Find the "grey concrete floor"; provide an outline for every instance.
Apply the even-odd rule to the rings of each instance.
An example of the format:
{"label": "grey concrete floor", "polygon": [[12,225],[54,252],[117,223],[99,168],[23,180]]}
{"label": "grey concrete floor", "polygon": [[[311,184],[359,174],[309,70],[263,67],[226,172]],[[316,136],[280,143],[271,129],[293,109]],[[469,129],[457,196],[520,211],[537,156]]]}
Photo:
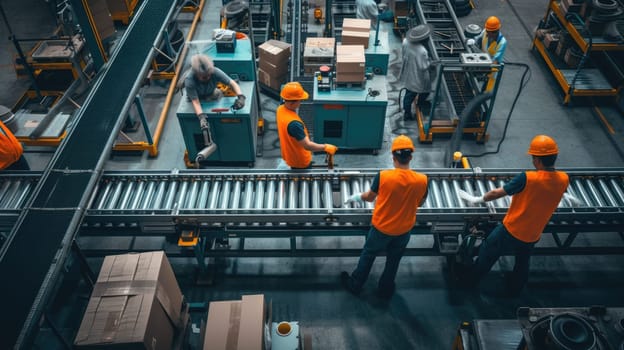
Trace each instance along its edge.
{"label": "grey concrete floor", "polygon": [[[448,283],[444,258],[434,257],[405,257],[397,277],[397,294],[387,303],[372,295],[382,268],[383,257],[377,260],[362,297],[354,297],[341,289],[338,276],[341,270],[351,271],[357,262],[357,258],[239,258],[220,261],[216,283],[210,287],[198,287],[193,282],[194,263],[174,260],[174,267],[187,300],[196,301],[239,299],[241,294],[263,293],[273,301],[273,319],[299,321],[305,333],[311,334],[314,349],[450,349],[459,322],[480,318],[503,319],[514,318],[516,309],[521,306],[540,307],[585,306],[597,304],[621,307],[624,291],[624,256],[619,256],[533,257],[529,285],[518,298],[505,298],[497,293],[502,282],[501,273],[512,268],[513,258],[503,258],[475,294],[456,290]],[[503,23],[503,31],[509,42],[506,60],[527,63],[531,68],[532,76],[513,113],[506,136],[499,153],[472,159],[473,165],[485,168],[528,168],[532,165],[525,151],[533,135],[544,133],[553,136],[560,145],[559,167],[621,167],[624,163],[619,151],[587,106],[561,106],[562,95],[552,76],[539,57],[531,52],[531,32],[545,13],[546,2],[538,0],[513,1],[480,0],[476,9],[460,22],[481,24],[490,15],[498,15]],[[183,169],[184,144],[173,107],[167,121],[157,157],[153,158],[145,154],[114,154],[106,164],[106,170]],[[403,122],[396,101],[398,88],[395,77],[389,76],[390,91],[396,91],[390,98],[387,114],[383,148],[379,154],[338,154],[335,159],[341,168],[384,168],[390,166],[389,143],[399,132],[415,136],[418,130],[414,122]],[[495,150],[517,89],[522,70],[510,66],[505,68],[493,118],[489,130],[490,138],[488,144],[480,145],[469,139],[462,140],[464,153],[475,154]],[[53,26],[45,4],[34,0],[3,2],[17,37],[40,36]],[[25,80],[17,80],[12,69],[12,44],[3,39],[0,43],[0,103],[11,107],[27,86]],[[256,169],[274,169],[279,159],[274,113],[277,102],[265,96],[262,106],[267,125],[262,158],[257,158]],[[432,144],[417,144],[413,168],[443,167],[442,157],[448,146],[448,139],[436,138]],[[144,98],[153,124],[163,99],[163,88],[150,87]],[[199,29],[203,33],[210,31],[217,24],[220,2],[210,1]],[[360,247],[364,238],[306,239],[306,244]],[[27,158],[34,170],[44,169],[51,154],[28,147]],[[392,35],[391,72],[398,63],[399,40]],[[621,116],[605,107],[621,138]],[[33,17],[43,32],[31,33]],[[258,246],[279,245],[283,242],[257,242]],[[6,28],[0,24],[0,37],[7,38]],[[421,238],[413,237],[411,244],[420,244]],[[142,134],[128,134],[134,139],[141,139]],[[584,240],[599,239],[594,235],[588,235]],[[317,155],[314,161],[323,162],[322,155]],[[93,268],[99,269],[97,259]],[[391,30],[386,23],[383,30]]]}

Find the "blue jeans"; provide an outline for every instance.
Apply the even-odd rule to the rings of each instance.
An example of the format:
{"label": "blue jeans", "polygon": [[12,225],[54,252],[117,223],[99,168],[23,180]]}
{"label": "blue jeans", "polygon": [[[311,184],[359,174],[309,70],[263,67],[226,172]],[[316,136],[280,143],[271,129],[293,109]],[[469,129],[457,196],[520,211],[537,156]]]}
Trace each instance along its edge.
{"label": "blue jeans", "polygon": [[354,290],[360,291],[363,285],[366,281],[376,257],[382,251],[386,251],[386,262],[384,270],[379,280],[378,289],[382,291],[394,291],[395,286],[394,282],[400,261],[411,236],[410,232],[397,236],[386,235],[375,228],[371,226],[357,266],[351,275],[351,284]]}
{"label": "blue jeans", "polygon": [[519,291],[524,287],[528,279],[531,252],[535,242],[529,243],[518,240],[509,233],[501,223],[487,236],[480,248],[478,258],[471,274],[471,278],[476,282],[480,281],[491,269],[494,264],[499,258],[502,255],[509,252],[513,253],[515,257],[515,262],[513,272],[507,286],[510,290]]}

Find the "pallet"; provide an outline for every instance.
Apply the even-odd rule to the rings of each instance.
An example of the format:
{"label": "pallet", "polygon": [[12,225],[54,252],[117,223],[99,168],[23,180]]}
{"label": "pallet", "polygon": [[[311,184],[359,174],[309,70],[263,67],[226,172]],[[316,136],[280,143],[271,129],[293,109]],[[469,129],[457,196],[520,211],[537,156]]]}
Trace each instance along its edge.
{"label": "pallet", "polygon": [[366,79],[361,80],[363,81],[353,82],[335,82],[335,87],[338,88],[356,88],[365,89],[366,85]]}

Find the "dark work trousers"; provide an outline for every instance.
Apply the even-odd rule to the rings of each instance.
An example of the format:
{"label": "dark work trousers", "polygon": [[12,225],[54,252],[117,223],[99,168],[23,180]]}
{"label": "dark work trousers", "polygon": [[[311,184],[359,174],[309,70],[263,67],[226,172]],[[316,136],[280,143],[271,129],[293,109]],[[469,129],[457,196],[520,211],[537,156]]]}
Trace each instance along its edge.
{"label": "dark work trousers", "polygon": [[405,113],[410,115],[411,117],[412,113],[412,107],[411,107],[414,100],[418,97],[417,104],[418,106],[422,106],[424,102],[425,102],[429,95],[429,93],[419,93],[411,91],[406,89],[406,92],[403,101],[403,108]]}
{"label": "dark work trousers", "polygon": [[379,231],[371,226],[357,266],[351,275],[351,286],[354,290],[359,292],[366,281],[376,257],[382,251],[386,251],[386,263],[378,284],[378,290],[393,293],[395,286],[395,279],[401,258],[410,239],[410,233],[394,236],[387,235]]}
{"label": "dark work trousers", "polygon": [[525,285],[528,279],[530,259],[531,251],[536,242],[528,243],[518,240],[509,233],[502,224],[499,224],[487,237],[480,247],[478,258],[471,272],[470,276],[475,283],[481,280],[491,269],[494,264],[499,258],[502,255],[509,252],[513,253],[515,257],[515,262],[513,272],[508,282],[507,287],[510,291],[520,291]]}

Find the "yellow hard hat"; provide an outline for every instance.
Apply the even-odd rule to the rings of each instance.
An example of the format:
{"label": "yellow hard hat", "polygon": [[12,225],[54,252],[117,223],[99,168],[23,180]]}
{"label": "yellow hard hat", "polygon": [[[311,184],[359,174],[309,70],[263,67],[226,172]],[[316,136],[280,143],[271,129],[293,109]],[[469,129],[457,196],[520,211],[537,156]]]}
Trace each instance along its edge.
{"label": "yellow hard hat", "polygon": [[392,144],[391,151],[394,152],[397,150],[410,149],[408,150],[414,151],[415,149],[414,145],[411,139],[407,136],[403,135],[399,135],[399,136],[395,138]]}
{"label": "yellow hard hat", "polygon": [[281,91],[280,95],[284,100],[289,101],[300,100],[304,100],[309,98],[309,94],[305,91],[299,82],[290,82],[285,84]]}
{"label": "yellow hard hat", "polygon": [[558,147],[555,141],[550,137],[546,135],[538,135],[533,138],[530,144],[530,146],[527,153],[534,156],[545,156],[554,155],[558,154]]}
{"label": "yellow hard hat", "polygon": [[486,32],[487,31],[496,31],[500,29],[501,27],[501,23],[499,19],[495,16],[491,16],[486,20],[485,25]]}

